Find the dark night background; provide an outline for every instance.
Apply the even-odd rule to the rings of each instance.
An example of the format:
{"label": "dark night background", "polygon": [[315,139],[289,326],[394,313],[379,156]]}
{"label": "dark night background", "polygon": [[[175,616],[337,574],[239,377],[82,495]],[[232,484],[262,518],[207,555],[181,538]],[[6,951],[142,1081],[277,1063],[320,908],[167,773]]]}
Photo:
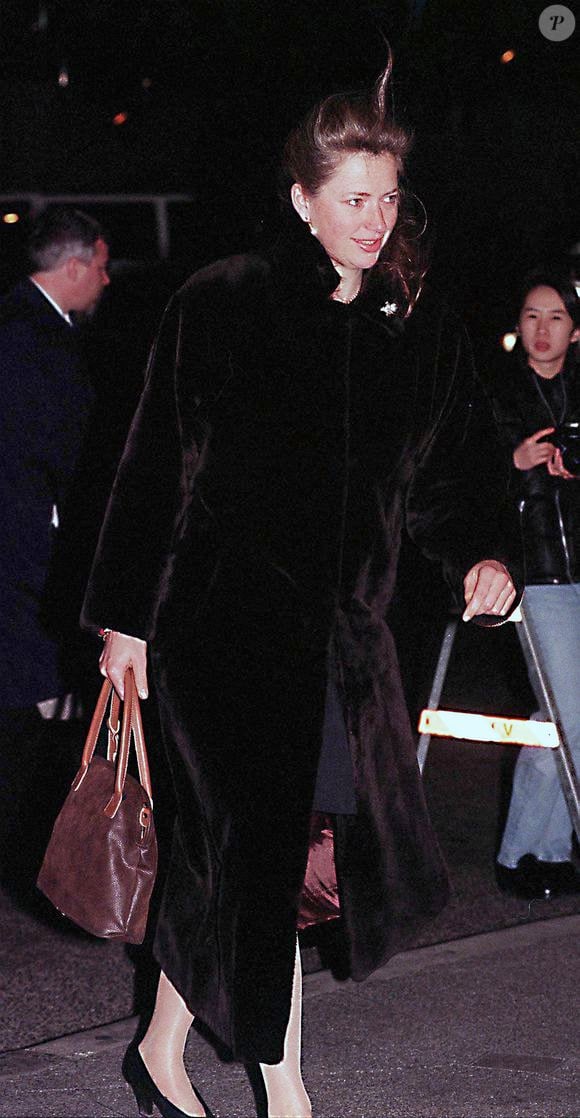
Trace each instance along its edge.
{"label": "dark night background", "polygon": [[[6,286],[20,267],[27,208],[10,197],[12,193],[186,193],[192,200],[171,206],[171,257],[159,263],[151,205],[81,205],[103,218],[112,236],[113,282],[105,294],[89,336],[99,407],[87,462],[98,462],[91,501],[87,498],[86,550],[89,554],[141,383],[147,353],[164,301],[185,276],[210,259],[247,248],[275,231],[279,209],[275,183],[279,153],[287,132],[316,99],[332,91],[367,87],[386,64],[386,40],[395,52],[395,114],[414,129],[416,140],[408,171],[413,186],[427,208],[433,252],[431,282],[449,291],[469,324],[484,378],[499,352],[499,336],[513,324],[513,301],[523,272],[541,262],[559,258],[574,267],[580,234],[580,21],[576,0],[567,0],[577,19],[576,32],[564,43],[546,40],[537,25],[545,0],[297,0],[284,4],[277,0],[0,0],[1,79],[0,129],[0,216],[15,210],[23,217],[16,225],[0,224],[0,286]],[[410,694],[425,670],[417,651],[422,633],[411,633],[405,673]],[[401,567],[410,573],[411,603],[416,593],[417,561]],[[421,595],[442,598],[431,588],[432,573],[424,571]],[[403,608],[404,625],[415,611]]]}
{"label": "dark night background", "polygon": [[[580,18],[574,34],[564,43],[546,40],[537,27],[544,0],[422,0],[296,0],[288,4],[265,0],[0,0],[3,69],[0,105],[0,192],[23,191],[63,192],[182,191],[194,194],[194,205],[182,207],[172,252],[187,271],[212,257],[245,248],[276,223],[275,172],[280,147],[290,127],[320,94],[367,85],[384,65],[388,38],[396,57],[396,112],[415,129],[416,143],[409,170],[413,185],[427,206],[435,248],[435,278],[452,289],[478,327],[504,304],[523,268],[547,256],[567,253],[579,239],[580,123]],[[135,211],[114,233],[114,254],[145,259],[155,253],[150,224]],[[3,226],[4,238],[18,239],[19,231]],[[516,53],[511,63],[500,61],[507,49]],[[128,114],[123,124],[112,123],[118,113]],[[4,268],[10,254],[5,243]]]}

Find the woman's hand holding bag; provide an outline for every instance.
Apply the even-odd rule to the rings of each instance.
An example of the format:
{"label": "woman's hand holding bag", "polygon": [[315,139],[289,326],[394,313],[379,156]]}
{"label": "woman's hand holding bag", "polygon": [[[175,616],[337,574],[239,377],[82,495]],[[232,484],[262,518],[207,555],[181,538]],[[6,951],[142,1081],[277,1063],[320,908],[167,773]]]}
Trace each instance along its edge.
{"label": "woman's hand holding bag", "polygon": [[148,698],[147,669],[147,645],[145,641],[113,630],[103,630],[104,646],[99,662],[99,668],[102,675],[109,679],[120,698],[124,699],[124,684],[127,670],[132,667],[136,689],[140,699]]}
{"label": "woman's hand holding bag", "polygon": [[[157,870],[157,844],[153,818],[152,790],[140,711],[133,673],[130,667],[126,673],[123,690],[125,696],[122,723],[119,725],[120,701],[109,680],[104,681],[83,751],[81,765],[55,824],[37,882],[39,887],[58,910],[94,936],[141,944],[145,935],[149,904]],[[110,697],[107,758],[95,754],[96,743]],[[127,773],[130,745],[133,738],[137,758],[139,780]]]}

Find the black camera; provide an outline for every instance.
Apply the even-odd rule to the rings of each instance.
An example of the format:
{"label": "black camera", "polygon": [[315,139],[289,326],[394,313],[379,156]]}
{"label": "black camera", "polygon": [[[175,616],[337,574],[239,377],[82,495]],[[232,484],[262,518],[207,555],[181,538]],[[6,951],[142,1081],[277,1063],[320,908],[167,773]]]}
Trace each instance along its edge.
{"label": "black camera", "polygon": [[558,426],[554,434],[550,438],[561,451],[563,464],[570,474],[580,477],[580,422],[576,421],[574,422],[567,422]]}

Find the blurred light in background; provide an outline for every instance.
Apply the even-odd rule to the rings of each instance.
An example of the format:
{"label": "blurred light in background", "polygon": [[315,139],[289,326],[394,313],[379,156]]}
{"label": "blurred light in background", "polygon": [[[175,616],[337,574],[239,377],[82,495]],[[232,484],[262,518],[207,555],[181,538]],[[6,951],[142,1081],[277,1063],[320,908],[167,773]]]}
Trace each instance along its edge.
{"label": "blurred light in background", "polygon": [[501,340],[501,343],[504,350],[509,353],[513,350],[517,342],[518,335],[514,332],[509,332],[504,334]]}
{"label": "blurred light in background", "polygon": [[39,6],[37,19],[32,26],[32,30],[35,32],[46,32],[48,25],[48,10],[45,3],[40,3]]}
{"label": "blurred light in background", "polygon": [[15,212],[9,212],[2,215],[2,223],[10,225],[15,224],[19,222],[20,218],[19,214]]}
{"label": "blurred light in background", "polygon": [[515,52],[511,49],[504,52],[501,56],[500,61],[504,64],[509,63],[514,60],[515,56]]}
{"label": "blurred light in background", "polygon": [[128,112],[122,111],[113,116],[112,122],[115,126],[119,126],[124,124],[128,118]]}
{"label": "blurred light in background", "polygon": [[58,76],[58,83],[59,87],[64,88],[68,87],[69,83],[69,73],[67,68],[63,66],[60,70]]}

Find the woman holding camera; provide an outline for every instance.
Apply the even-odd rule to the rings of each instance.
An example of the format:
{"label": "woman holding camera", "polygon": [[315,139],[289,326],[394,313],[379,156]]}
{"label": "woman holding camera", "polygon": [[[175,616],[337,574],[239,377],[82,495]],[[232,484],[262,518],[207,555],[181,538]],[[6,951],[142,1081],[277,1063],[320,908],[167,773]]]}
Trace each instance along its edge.
{"label": "woman holding camera", "polygon": [[[525,281],[519,306],[517,350],[510,357],[511,375],[502,376],[495,393],[495,414],[505,441],[512,448],[514,497],[520,512],[526,566],[524,608],[526,620],[577,768],[580,773],[580,447],[580,374],[573,345],[580,337],[580,300],[570,279],[538,271]],[[504,890],[526,897],[539,897],[580,891],[580,876],[572,863],[572,825],[551,751],[522,747],[516,765],[509,813],[498,858],[497,881]],[[544,719],[549,719],[533,665],[528,665],[531,683]]]}

